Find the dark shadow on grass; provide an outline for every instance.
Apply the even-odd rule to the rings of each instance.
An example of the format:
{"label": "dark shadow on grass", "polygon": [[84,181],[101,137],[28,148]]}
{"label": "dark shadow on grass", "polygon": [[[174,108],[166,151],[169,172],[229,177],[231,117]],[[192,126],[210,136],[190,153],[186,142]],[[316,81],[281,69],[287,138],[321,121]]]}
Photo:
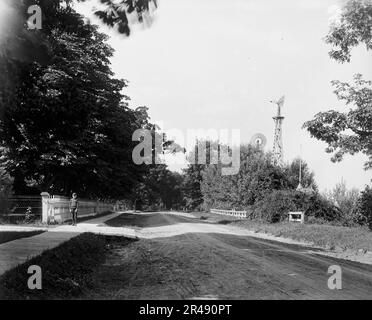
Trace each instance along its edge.
{"label": "dark shadow on grass", "polygon": [[45,232],[40,230],[40,231],[21,232],[10,232],[4,231],[6,232],[0,232],[0,244],[15,240],[23,238],[31,237],[42,233]]}
{"label": "dark shadow on grass", "polygon": [[[78,297],[84,292],[95,289],[95,271],[97,267],[105,262],[106,255],[110,250],[116,246],[124,247],[138,240],[121,237],[97,235],[88,233],[84,233],[50,250],[45,251],[41,254],[10,270],[0,276],[0,300],[22,300],[29,299],[33,300],[58,299],[72,299]],[[36,265],[41,267],[43,273],[42,286],[42,290],[30,290],[26,284],[30,276],[27,271],[30,265]]]}

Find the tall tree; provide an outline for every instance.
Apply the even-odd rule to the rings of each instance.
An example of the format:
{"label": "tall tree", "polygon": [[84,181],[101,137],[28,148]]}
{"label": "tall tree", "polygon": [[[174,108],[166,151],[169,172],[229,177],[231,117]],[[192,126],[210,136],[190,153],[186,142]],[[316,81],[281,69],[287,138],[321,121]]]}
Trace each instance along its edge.
{"label": "tall tree", "polygon": [[[216,141],[212,141],[200,139],[196,143],[193,150],[188,150],[187,160],[191,163],[183,171],[183,178],[184,176],[182,187],[183,200],[185,208],[188,210],[200,210],[204,202],[202,187],[203,176],[206,170],[209,166],[211,162],[211,150],[219,156],[219,143]],[[205,163],[200,163],[199,159],[199,155],[205,157]]]}
{"label": "tall tree", "polygon": [[290,189],[290,184],[285,174],[284,170],[271,164],[271,154],[265,153],[256,147],[249,145],[242,145],[240,155],[240,169],[238,174],[229,176],[221,176],[221,170],[215,165],[211,165],[206,168],[203,174],[201,188],[206,207],[213,207],[230,209],[234,208],[239,209],[247,208],[265,197],[265,195],[275,190]]}
{"label": "tall tree", "polygon": [[337,183],[333,189],[329,191],[324,194],[325,198],[329,200],[332,204],[338,207],[342,212],[342,217],[344,224],[351,226],[355,223],[359,223],[358,222],[357,206],[359,197],[359,190],[355,188],[348,189],[345,181],[341,179],[341,182]]}
{"label": "tall tree", "polygon": [[300,166],[301,168],[301,182],[303,187],[311,187],[315,190],[319,189],[318,188],[315,181],[315,177],[314,173],[309,168],[308,164],[304,160],[297,158],[290,163],[286,166],[284,168],[285,175],[289,183],[290,188],[295,189],[299,186]]}
{"label": "tall tree", "polygon": [[[354,84],[337,81],[332,82],[335,89],[336,96],[351,108],[345,112],[340,112],[332,110],[316,114],[313,120],[306,122],[303,127],[308,130],[311,136],[328,144],[326,152],[333,153],[332,161],[336,162],[342,160],[345,154],[355,154],[359,152],[363,153],[368,156],[368,160],[365,164],[365,169],[372,169],[372,81],[363,80],[362,75],[358,74],[354,76]],[[364,44],[369,51],[372,47],[372,1],[368,0],[349,0],[343,9],[340,18],[332,24],[329,32],[326,38],[326,42],[334,47],[330,52],[330,57],[341,63],[350,61],[352,48],[362,44]]]}
{"label": "tall tree", "polygon": [[134,145],[131,138],[135,129],[148,126],[148,117],[145,110],[132,111],[127,104],[128,98],[121,93],[127,81],[114,79],[109,60],[113,53],[112,48],[106,43],[107,37],[97,31],[97,27],[85,23],[82,17],[70,7],[60,5],[59,1],[53,0],[54,6],[49,17],[50,24],[44,22],[44,28],[40,31],[48,44],[49,58],[48,62],[12,60],[9,56],[5,63],[7,67],[16,69],[17,79],[11,92],[2,94],[2,104],[3,116],[0,123],[1,143],[4,148],[5,167],[15,180],[15,191],[19,193],[27,191],[27,186],[33,186],[40,190],[66,194],[74,190],[84,196],[99,197],[115,197],[130,192],[132,186],[143,172],[143,168],[133,165],[131,155]]}
{"label": "tall tree", "polygon": [[182,185],[182,190],[184,205],[187,210],[191,210],[200,209],[203,202],[203,197],[201,189],[202,176],[204,168],[203,165],[194,164],[190,164],[187,168],[183,170],[183,175],[184,177]]}
{"label": "tall tree", "polygon": [[372,187],[368,186],[367,185],[364,191],[362,191],[361,196],[359,202],[359,210],[362,216],[362,222],[366,222],[371,230],[372,230]]}
{"label": "tall tree", "polygon": [[[118,1],[106,0],[99,0],[106,7],[102,10],[95,10],[95,15],[99,17],[102,21],[102,22],[111,27],[115,27],[119,33],[129,36],[131,32],[131,20],[133,24],[133,21],[128,17],[135,15],[134,23],[144,23],[151,24],[153,19],[153,14],[156,9],[158,5],[156,0],[122,0]],[[76,0],[79,2],[85,2],[88,0]]]}
{"label": "tall tree", "polygon": [[182,193],[181,189],[183,177],[180,174],[169,171],[166,165],[161,164],[147,166],[149,169],[137,185],[133,192],[133,201],[135,209],[148,209],[152,210],[161,209],[176,209],[180,207],[182,203]]}
{"label": "tall tree", "polygon": [[326,43],[330,44],[333,48],[329,53],[330,57],[341,63],[346,62],[350,62],[352,49],[363,43],[368,51],[372,49],[372,0],[349,0],[344,6],[339,17],[336,17],[335,21],[331,24],[330,29],[326,37]]}

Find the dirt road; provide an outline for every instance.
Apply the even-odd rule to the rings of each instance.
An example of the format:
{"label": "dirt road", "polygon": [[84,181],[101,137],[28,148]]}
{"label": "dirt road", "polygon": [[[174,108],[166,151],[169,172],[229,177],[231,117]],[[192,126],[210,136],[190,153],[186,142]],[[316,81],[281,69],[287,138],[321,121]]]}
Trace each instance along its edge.
{"label": "dirt road", "polygon": [[[372,266],[344,260],[318,255],[314,249],[292,244],[287,244],[223,232],[228,226],[215,225],[188,217],[161,213],[154,214],[136,215],[126,214],[106,223],[112,226],[130,226],[138,228],[138,233],[145,238],[124,247],[116,245],[111,249],[107,262],[98,269],[98,282],[93,293],[87,294],[87,298],[131,299],[190,299],[194,298],[217,299],[372,299]],[[328,268],[333,265],[340,266],[342,271],[342,290],[329,290],[327,283],[331,274],[327,274]]]}

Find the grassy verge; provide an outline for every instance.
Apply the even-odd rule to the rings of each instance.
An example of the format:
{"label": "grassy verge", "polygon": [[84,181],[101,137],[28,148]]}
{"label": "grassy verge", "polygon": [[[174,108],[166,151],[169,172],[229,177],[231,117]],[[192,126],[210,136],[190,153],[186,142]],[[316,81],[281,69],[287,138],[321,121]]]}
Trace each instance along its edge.
{"label": "grassy verge", "polygon": [[29,237],[37,235],[42,233],[45,231],[38,231],[20,232],[13,232],[3,231],[5,232],[0,232],[0,244],[15,240],[17,239]]}
{"label": "grassy verge", "polygon": [[[120,242],[129,243],[136,240],[127,239],[120,237],[108,237],[85,233],[66,242],[56,248],[44,252],[40,255],[4,273],[0,278],[0,299],[70,299],[78,296],[94,288],[95,279],[94,275],[94,271],[100,264],[104,262],[106,253],[111,244],[115,242]],[[42,290],[30,290],[27,285],[28,280],[30,276],[27,272],[29,265],[37,265],[41,267],[42,273]]]}
{"label": "grassy verge", "polygon": [[362,250],[372,251],[372,232],[366,227],[350,227],[334,226],[323,224],[303,224],[284,222],[272,224],[244,219],[243,221],[232,217],[219,215],[208,213],[192,213],[197,217],[205,221],[209,221],[222,224],[229,224],[245,228],[257,233],[264,233],[276,236],[293,239],[293,240],[310,242],[317,246],[325,247],[332,250],[336,249],[347,250],[345,249],[357,250],[361,249]]}

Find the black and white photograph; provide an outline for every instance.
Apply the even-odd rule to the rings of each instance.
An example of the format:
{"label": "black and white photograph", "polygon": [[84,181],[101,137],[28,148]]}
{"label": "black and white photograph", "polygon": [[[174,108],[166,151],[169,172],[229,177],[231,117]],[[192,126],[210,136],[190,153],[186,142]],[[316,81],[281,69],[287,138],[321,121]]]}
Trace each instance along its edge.
{"label": "black and white photograph", "polygon": [[264,300],[372,300],[372,0],[0,0],[0,300],[105,300],[119,300],[133,319],[238,319],[238,304]]}

